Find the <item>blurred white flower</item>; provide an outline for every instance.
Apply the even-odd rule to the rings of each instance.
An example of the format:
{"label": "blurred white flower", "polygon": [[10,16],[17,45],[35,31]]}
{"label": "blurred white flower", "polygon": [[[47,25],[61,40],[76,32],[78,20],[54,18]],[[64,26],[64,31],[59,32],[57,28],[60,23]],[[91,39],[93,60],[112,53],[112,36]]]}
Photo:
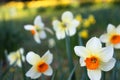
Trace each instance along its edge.
{"label": "blurred white flower", "polygon": [[55,45],[56,44],[54,39],[52,38],[51,37],[48,41],[49,46],[48,44],[49,48],[53,48]]}
{"label": "blurred white flower", "polygon": [[32,67],[26,74],[26,76],[32,78],[30,79],[35,79],[40,77],[42,73],[43,74],[49,76],[51,76],[53,72],[53,71],[50,65],[51,64],[53,59],[53,55],[51,54],[49,50],[41,57],[37,54],[35,54],[35,53],[31,51],[26,55],[26,59],[28,63],[32,65]]}
{"label": "blurred white flower", "polygon": [[117,28],[116,29],[114,25],[110,24],[108,24],[107,31],[108,32],[100,36],[100,40],[104,43],[106,43],[106,46],[112,46],[117,49],[120,49],[120,26],[119,24]]}
{"label": "blurred white flower", "polygon": [[31,31],[32,35],[34,36],[34,40],[38,43],[41,43],[41,40],[39,39],[45,39],[46,38],[46,34],[44,30],[45,30],[44,25],[44,23],[42,21],[41,16],[37,16],[34,21],[34,25],[26,25],[24,26],[25,30],[27,30]]}
{"label": "blurred white flower", "polygon": [[21,58],[24,63],[25,59],[25,58],[23,54],[24,54],[24,49],[22,48],[18,49],[17,51],[13,52],[11,52],[8,56],[8,60],[11,66],[12,65],[15,63],[15,66],[22,67],[21,60]]}
{"label": "blurred white flower", "polygon": [[65,37],[65,35],[72,36],[76,33],[76,27],[78,27],[79,23],[79,21],[73,18],[73,14],[69,11],[67,11],[63,13],[61,19],[62,21],[61,22],[58,20],[54,20],[52,24],[53,24],[53,29],[55,30],[56,34],[56,36],[58,40],[66,38]]}
{"label": "blurred white flower", "polygon": [[80,46],[75,46],[74,50],[76,54],[76,55],[80,57],[80,61],[79,59],[81,66],[86,66],[88,72],[87,72],[88,74],[88,78],[89,76],[90,80],[100,80],[101,76],[101,70],[104,71],[108,71],[112,69],[115,65],[116,60],[113,58],[113,55],[114,51],[112,46],[110,46],[102,48],[102,45],[99,39],[95,37],[92,38],[87,42],[86,47]]}

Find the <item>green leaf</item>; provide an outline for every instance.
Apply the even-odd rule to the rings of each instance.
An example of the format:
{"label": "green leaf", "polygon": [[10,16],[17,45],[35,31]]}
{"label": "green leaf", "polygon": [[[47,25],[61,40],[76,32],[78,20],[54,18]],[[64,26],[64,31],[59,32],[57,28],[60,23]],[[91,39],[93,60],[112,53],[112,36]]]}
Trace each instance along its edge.
{"label": "green leaf", "polygon": [[22,66],[22,68],[23,80],[26,80],[25,71],[24,63],[23,63],[22,59],[22,55],[20,53],[20,58]]}
{"label": "green leaf", "polygon": [[74,73],[78,65],[78,62],[74,67],[70,74],[68,78],[68,80],[71,80]]}
{"label": "green leaf", "polygon": [[57,70],[56,70],[53,75],[51,79],[51,80],[55,80],[55,77],[57,73]]}

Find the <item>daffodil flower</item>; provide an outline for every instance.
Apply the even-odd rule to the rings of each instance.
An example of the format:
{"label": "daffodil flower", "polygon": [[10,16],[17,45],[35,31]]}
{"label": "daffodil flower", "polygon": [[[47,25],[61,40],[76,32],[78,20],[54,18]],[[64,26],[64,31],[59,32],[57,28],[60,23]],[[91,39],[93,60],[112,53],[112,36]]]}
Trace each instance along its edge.
{"label": "daffodil flower", "polygon": [[107,33],[104,34],[100,36],[100,40],[104,43],[106,43],[106,46],[109,46],[110,45],[117,49],[119,49],[120,47],[120,24],[119,26],[115,28],[115,26],[111,24],[109,24],[107,28]]}
{"label": "daffodil flower", "polygon": [[47,51],[41,58],[38,54],[33,53],[35,52],[30,51],[26,56],[26,59],[28,63],[32,65],[32,67],[26,74],[26,76],[32,78],[30,79],[35,79],[40,77],[42,73],[43,74],[49,76],[51,76],[53,72],[53,71],[50,65],[52,63],[53,57],[53,55],[49,52],[51,51]]}
{"label": "daffodil flower", "polygon": [[11,66],[12,65],[15,63],[15,66],[22,67],[21,60],[22,58],[22,61],[25,61],[25,58],[23,54],[24,53],[24,49],[22,48],[18,49],[17,51],[13,52],[11,52],[8,56],[8,60]]}
{"label": "daffodil flower", "polygon": [[65,35],[72,36],[76,33],[76,27],[78,27],[79,23],[79,21],[73,18],[73,14],[69,11],[67,11],[63,13],[61,19],[63,21],[55,20],[54,20],[52,24],[53,24],[53,29],[55,30],[57,39],[60,39],[58,40],[63,39],[65,38]]}
{"label": "daffodil flower", "polygon": [[80,62],[81,66],[86,66],[87,70],[88,78],[89,76],[90,80],[100,80],[101,78],[101,71],[108,71],[112,69],[115,65],[116,60],[113,58],[113,55],[114,51],[112,46],[110,46],[102,48],[102,45],[99,39],[95,37],[92,38],[87,42],[86,47],[80,46],[75,46],[74,50],[76,54],[76,55],[80,57]]}
{"label": "daffodil flower", "polygon": [[41,43],[41,40],[39,39],[45,39],[46,38],[46,34],[44,30],[45,30],[44,25],[44,23],[42,21],[41,16],[37,16],[34,21],[34,25],[26,25],[24,26],[25,30],[26,30],[30,31],[33,36],[34,36],[34,40],[38,43]]}

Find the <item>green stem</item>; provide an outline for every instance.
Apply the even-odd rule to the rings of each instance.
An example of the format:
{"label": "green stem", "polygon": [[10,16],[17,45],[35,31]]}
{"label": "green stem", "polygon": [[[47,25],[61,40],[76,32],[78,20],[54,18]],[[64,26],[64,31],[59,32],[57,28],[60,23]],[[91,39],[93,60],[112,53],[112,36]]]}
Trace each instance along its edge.
{"label": "green stem", "polygon": [[83,67],[83,72],[84,72],[82,76],[82,79],[80,80],[89,80],[87,73],[87,71],[86,67]]}
{"label": "green stem", "polygon": [[112,76],[112,80],[117,80],[117,72],[116,74],[117,70],[117,60],[113,69]]}
{"label": "green stem", "polygon": [[115,52],[113,56],[116,60],[116,62],[112,72],[112,80],[117,80],[117,61],[116,54]]}
{"label": "green stem", "polygon": [[102,80],[106,80],[106,73],[104,72],[102,72]]}
{"label": "green stem", "polygon": [[[72,56],[70,43],[70,37],[66,35],[66,39],[65,37],[66,43],[66,50],[68,59],[69,67],[69,71],[71,72],[73,70],[74,66]],[[75,72],[72,77],[72,80],[75,80]]]}
{"label": "green stem", "polygon": [[10,80],[14,80],[14,76],[15,72],[14,71],[10,73]]}
{"label": "green stem", "polygon": [[83,42],[81,37],[78,36],[79,46],[83,46]]}
{"label": "green stem", "polygon": [[26,80],[25,71],[25,69],[24,64],[22,60],[22,55],[20,55],[20,56],[22,67],[23,79],[24,80]]}
{"label": "green stem", "polygon": [[45,77],[42,73],[42,80],[45,80]]}

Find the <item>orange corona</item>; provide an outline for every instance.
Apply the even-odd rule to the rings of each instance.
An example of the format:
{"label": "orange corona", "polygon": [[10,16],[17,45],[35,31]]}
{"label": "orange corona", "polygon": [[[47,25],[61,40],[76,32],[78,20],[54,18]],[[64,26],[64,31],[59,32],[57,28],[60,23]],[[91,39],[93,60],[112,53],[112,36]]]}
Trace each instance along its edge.
{"label": "orange corona", "polygon": [[85,62],[86,64],[87,69],[94,70],[98,68],[99,66],[99,59],[97,57],[93,56],[89,58],[86,58]]}
{"label": "orange corona", "polygon": [[31,31],[32,35],[35,35],[36,31],[32,29]]}
{"label": "orange corona", "polygon": [[110,43],[116,44],[120,43],[120,35],[113,35],[110,40],[112,42]]}
{"label": "orange corona", "polygon": [[41,72],[45,72],[48,68],[48,64],[42,61],[38,63],[37,66],[37,71],[43,73]]}

